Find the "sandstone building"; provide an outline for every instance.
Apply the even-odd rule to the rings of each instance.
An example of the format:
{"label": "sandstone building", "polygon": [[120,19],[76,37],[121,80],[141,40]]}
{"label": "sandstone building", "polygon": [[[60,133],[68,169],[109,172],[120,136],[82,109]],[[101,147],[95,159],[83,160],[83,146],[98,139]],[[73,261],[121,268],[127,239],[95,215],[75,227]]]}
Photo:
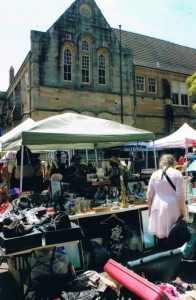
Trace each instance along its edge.
{"label": "sandstone building", "polygon": [[116,29],[111,28],[107,21],[94,0],[76,0],[46,32],[32,30],[30,35],[31,45],[30,50],[16,75],[12,67],[10,71],[10,84],[8,90],[0,93],[1,128],[5,133],[28,117],[36,121],[57,114],[71,112],[104,118],[155,132],[157,138],[165,136],[178,128],[185,122],[192,125],[190,120],[195,119],[191,104],[196,103],[196,99],[191,99],[187,93],[186,78],[196,72],[196,50],[150,37],[125,31],[120,28]]}

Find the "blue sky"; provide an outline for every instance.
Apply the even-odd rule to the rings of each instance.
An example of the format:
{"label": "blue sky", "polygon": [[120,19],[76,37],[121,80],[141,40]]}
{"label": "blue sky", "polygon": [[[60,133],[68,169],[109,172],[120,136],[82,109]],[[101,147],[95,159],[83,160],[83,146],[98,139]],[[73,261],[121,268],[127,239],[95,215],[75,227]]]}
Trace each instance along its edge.
{"label": "blue sky", "polygon": [[[118,28],[120,24],[123,30],[138,33],[172,42],[178,44],[196,49],[196,0],[95,0],[111,27]],[[46,31],[64,12],[74,1],[72,0],[0,0],[1,7],[0,12],[0,91],[6,91],[9,85],[9,72],[10,66],[14,67],[16,73],[30,49],[30,30],[35,30]]]}

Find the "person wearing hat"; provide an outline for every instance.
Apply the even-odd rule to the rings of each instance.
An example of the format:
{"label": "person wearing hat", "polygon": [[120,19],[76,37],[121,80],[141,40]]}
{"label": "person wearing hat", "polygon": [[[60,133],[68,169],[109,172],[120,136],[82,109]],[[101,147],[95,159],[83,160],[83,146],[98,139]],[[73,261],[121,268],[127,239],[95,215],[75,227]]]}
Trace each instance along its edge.
{"label": "person wearing hat", "polygon": [[87,180],[88,169],[87,165],[81,163],[81,158],[79,154],[75,154],[71,159],[71,163],[69,167],[66,169],[64,178],[64,182],[66,182],[70,184],[69,191],[70,189],[70,192],[81,194],[83,196],[85,196],[86,189],[87,190],[93,185],[87,182]]}
{"label": "person wearing hat", "polygon": [[120,192],[121,189],[120,177],[122,174],[123,178],[125,187],[127,186],[127,175],[124,169],[124,166],[123,166],[118,158],[114,156],[112,156],[109,161],[110,163],[110,168],[107,174],[105,175],[109,176],[109,178],[111,182],[111,186],[116,187],[117,187]]}

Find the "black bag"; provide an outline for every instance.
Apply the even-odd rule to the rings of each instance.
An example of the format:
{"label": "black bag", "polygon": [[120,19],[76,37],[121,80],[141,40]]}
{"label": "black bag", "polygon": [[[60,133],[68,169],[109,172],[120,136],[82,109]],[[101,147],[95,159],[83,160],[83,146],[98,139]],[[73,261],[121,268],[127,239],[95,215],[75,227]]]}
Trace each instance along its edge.
{"label": "black bag", "polygon": [[69,214],[68,216],[67,212],[63,211],[58,211],[60,212],[55,213],[52,217],[50,222],[53,224],[54,224],[56,230],[71,228],[71,223],[69,218]]}
{"label": "black bag", "polygon": [[167,244],[168,248],[173,249],[171,248],[176,248],[180,247],[191,239],[191,234],[188,228],[187,223],[187,222],[182,219],[182,217],[181,216],[173,226],[170,232],[167,240]]}
{"label": "black bag", "polygon": [[75,274],[74,269],[70,261],[68,256],[64,253],[59,253],[56,251],[56,247],[52,250],[46,249],[40,249],[33,251],[33,256],[32,254],[30,262],[31,268],[31,283],[32,287],[35,291],[36,299],[46,299],[46,295],[48,299],[56,299],[61,292],[65,287],[67,285],[72,282],[75,278]]}

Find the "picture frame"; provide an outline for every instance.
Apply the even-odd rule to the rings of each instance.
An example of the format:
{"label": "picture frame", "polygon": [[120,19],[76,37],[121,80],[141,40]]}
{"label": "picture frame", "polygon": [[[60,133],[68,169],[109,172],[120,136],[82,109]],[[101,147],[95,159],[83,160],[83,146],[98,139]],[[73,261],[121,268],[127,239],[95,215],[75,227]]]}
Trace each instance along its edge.
{"label": "picture frame", "polygon": [[[80,240],[79,240],[75,243],[67,243],[64,248],[66,253],[68,256],[73,266],[76,273],[81,272],[85,270],[85,261],[83,253],[82,241]],[[73,219],[70,221],[76,224],[76,225],[80,226],[78,219]]]}
{"label": "picture frame", "polygon": [[149,216],[148,207],[144,208],[140,208],[139,211],[140,227],[142,240],[143,246],[143,250],[144,252],[154,248],[156,245],[156,240],[154,235],[152,235],[148,232],[148,228]]}
{"label": "picture frame", "polygon": [[144,181],[136,180],[138,181],[134,181],[128,182],[128,188],[130,192],[130,193],[139,194],[144,193],[145,189],[145,183]]}
{"label": "picture frame", "polygon": [[71,263],[73,266],[76,272],[80,272],[85,270],[85,266],[83,254],[82,248],[82,244],[81,241],[78,241],[78,243],[67,243],[64,247],[65,251],[69,258]]}

